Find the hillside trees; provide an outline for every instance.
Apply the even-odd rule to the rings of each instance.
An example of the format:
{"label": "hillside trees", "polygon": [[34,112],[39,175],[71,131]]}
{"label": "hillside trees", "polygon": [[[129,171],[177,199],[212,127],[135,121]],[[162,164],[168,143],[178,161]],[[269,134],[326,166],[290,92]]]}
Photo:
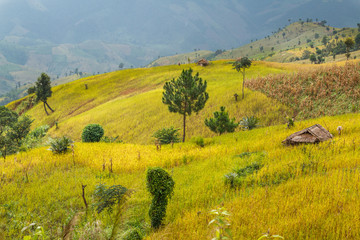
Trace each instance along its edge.
{"label": "hillside trees", "polygon": [[233,63],[233,69],[235,69],[237,71],[242,73],[243,74],[243,78],[242,95],[242,99],[244,99],[244,95],[245,79],[245,70],[251,66],[252,62],[251,60],[246,57],[243,57],[237,60]]}
{"label": "hillside trees", "polygon": [[205,104],[209,97],[208,93],[206,91],[207,86],[207,82],[202,80],[203,79],[199,77],[199,73],[196,73],[193,77],[192,74],[193,70],[191,68],[187,70],[183,70],[180,76],[176,80],[174,79],[168,82],[166,82],[163,88],[164,90],[162,100],[163,103],[167,105],[170,112],[178,113],[183,115],[183,142],[185,142],[186,130],[186,116],[190,116],[193,112],[197,113],[204,108]]}
{"label": "hillside trees", "polygon": [[36,93],[35,91],[37,98],[38,101],[42,101],[44,105],[44,109],[47,115],[49,115],[49,113],[47,111],[46,106],[53,112],[55,111],[48,105],[47,100],[52,94],[51,87],[51,83],[50,78],[46,73],[42,73],[40,77],[37,79],[36,86]]}
{"label": "hillside trees", "polygon": [[360,48],[360,33],[358,33],[355,38],[355,43],[357,48]]}
{"label": "hillside trees", "polygon": [[309,60],[310,58],[311,63],[316,63],[317,59],[315,55],[316,54],[311,54]]}
{"label": "hillside trees", "polygon": [[354,40],[351,38],[347,38],[344,43],[345,43],[346,47],[346,54],[347,60],[349,59],[350,55],[350,50],[354,45]]}
{"label": "hillside trees", "polygon": [[26,137],[29,132],[32,121],[29,117],[25,116],[19,117],[20,116],[16,113],[3,106],[0,106],[0,152],[1,156],[5,159],[8,154],[16,152],[21,145],[21,140]]}

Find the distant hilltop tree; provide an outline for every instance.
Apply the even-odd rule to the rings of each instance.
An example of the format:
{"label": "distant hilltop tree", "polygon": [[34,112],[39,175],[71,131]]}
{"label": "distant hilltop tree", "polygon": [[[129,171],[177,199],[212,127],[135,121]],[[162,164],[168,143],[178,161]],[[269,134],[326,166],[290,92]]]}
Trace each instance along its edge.
{"label": "distant hilltop tree", "polygon": [[236,60],[233,64],[233,69],[235,69],[237,71],[242,73],[243,74],[243,78],[242,95],[242,99],[244,99],[244,95],[245,77],[245,70],[251,66],[252,62],[251,60],[246,57],[242,57],[242,58]]}
{"label": "distant hilltop tree", "polygon": [[351,54],[350,55],[350,50],[354,45],[355,44],[353,39],[351,38],[347,38],[344,43],[345,43],[346,47],[346,54],[347,60],[349,59]]}
{"label": "distant hilltop tree", "polygon": [[40,77],[37,79],[36,86],[36,92],[37,99],[38,101],[42,101],[44,105],[44,109],[47,115],[49,115],[49,113],[47,111],[46,106],[53,112],[55,111],[48,105],[47,100],[52,94],[50,77],[45,73],[42,73]]}

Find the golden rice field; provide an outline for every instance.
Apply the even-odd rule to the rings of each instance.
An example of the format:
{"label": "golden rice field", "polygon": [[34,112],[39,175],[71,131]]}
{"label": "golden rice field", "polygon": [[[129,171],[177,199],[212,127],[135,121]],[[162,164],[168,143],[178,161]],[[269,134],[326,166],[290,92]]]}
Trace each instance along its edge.
{"label": "golden rice field", "polygon": [[[22,239],[27,232],[21,232],[22,228],[34,222],[45,229],[46,239],[61,239],[65,227],[77,212],[84,212],[85,208],[81,197],[82,185],[86,185],[86,197],[90,205],[94,202],[92,195],[97,184],[115,185],[119,184],[135,191],[129,200],[122,219],[122,232],[134,225],[143,227],[146,235],[145,239],[211,239],[214,235],[214,228],[207,226],[211,219],[210,210],[223,206],[231,213],[230,219],[233,239],[257,239],[269,230],[272,234],[278,234],[288,239],[360,239],[360,215],[359,195],[360,181],[360,137],[359,113],[297,122],[294,129],[289,130],[283,125],[233,133],[206,140],[207,145],[202,148],[191,142],[164,147],[159,151],[152,145],[112,144],[98,143],[94,144],[76,143],[73,151],[62,155],[55,155],[44,147],[12,156],[0,162],[1,176],[0,215],[0,239]],[[164,227],[154,233],[149,227],[148,211],[152,196],[146,191],[145,172],[149,166],[159,166],[165,168],[172,176],[175,182],[175,192],[169,203]],[[293,132],[304,128],[317,123],[329,129],[334,136],[333,140],[315,145],[305,145],[293,147],[285,147],[280,142]],[[104,213],[99,215],[90,209],[87,214],[82,216],[73,233],[74,239],[90,239],[88,234],[95,231],[108,235],[112,225],[111,214]],[[255,161],[259,161],[264,165],[257,173],[247,176],[239,189],[232,189],[224,184],[224,175],[231,172],[233,168],[246,166]],[[339,124],[345,129],[340,137],[337,133],[336,128]],[[254,154],[243,157],[238,156],[246,151]],[[109,172],[111,161],[113,173]]]}
{"label": "golden rice field", "polygon": [[[75,143],[73,150],[63,155],[55,155],[45,147],[10,156],[0,162],[0,239],[23,239],[26,235],[34,235],[35,229],[23,229],[33,223],[44,228],[44,239],[61,239],[71,226],[75,228],[71,232],[73,239],[108,239],[112,229],[114,214],[106,213],[97,214],[93,207],[96,202],[93,194],[98,184],[121,185],[134,191],[128,201],[121,218],[119,240],[131,229],[139,229],[144,239],[210,239],[215,236],[215,229],[208,224],[212,218],[209,211],[223,206],[229,211],[233,239],[257,239],[268,231],[282,236],[286,239],[360,239],[360,217],[359,193],[360,183],[360,114],[351,114],[313,119],[295,123],[295,127],[289,131],[284,124],[286,115],[292,115],[291,109],[261,93],[245,89],[245,99],[235,102],[233,94],[241,91],[241,78],[228,61],[216,61],[208,68],[190,65],[208,84],[209,100],[202,112],[189,118],[187,132],[189,137],[198,136],[205,137],[205,147],[200,147],[193,140],[172,145],[163,145],[160,151],[153,145],[138,145],[152,142],[152,135],[158,128],[173,126],[181,128],[181,116],[169,113],[161,102],[162,88],[164,82],[177,77],[187,65],[128,70],[90,77],[55,87],[48,103],[57,110],[50,116],[46,116],[40,103],[26,113],[35,119],[34,127],[45,124],[53,126],[50,133],[53,137],[67,135],[78,141],[82,130],[87,123],[100,123],[108,136],[119,136],[126,143]],[[151,198],[146,189],[146,169],[156,166],[166,169],[175,181],[175,192],[169,203],[164,227],[157,231],[151,229],[148,214]],[[239,119],[246,115],[259,116],[262,128],[249,131],[242,131],[215,137],[204,125],[204,118],[211,116],[221,105],[225,105],[231,116]],[[318,122],[334,135],[333,140],[315,145],[285,147],[280,142],[293,132],[310,126]],[[319,66],[255,62],[247,72],[247,78],[307,70]],[[234,189],[225,184],[225,176],[237,168],[243,168],[255,162],[261,163],[262,169],[243,178],[241,186]],[[90,206],[86,212],[82,197],[82,185],[86,185],[85,196]],[[23,99],[8,105],[12,109],[20,109]],[[341,125],[344,129],[342,136],[338,135],[336,128]],[[53,127],[55,120],[59,123],[59,130]]]}

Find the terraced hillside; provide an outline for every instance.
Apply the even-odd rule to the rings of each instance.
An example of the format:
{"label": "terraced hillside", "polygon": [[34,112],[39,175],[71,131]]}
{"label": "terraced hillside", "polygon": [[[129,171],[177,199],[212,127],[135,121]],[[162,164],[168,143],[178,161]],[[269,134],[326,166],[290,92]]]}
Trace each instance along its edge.
{"label": "terraced hillside", "polygon": [[[174,126],[181,129],[182,116],[169,112],[166,105],[162,104],[162,88],[165,82],[178,77],[183,69],[191,67],[208,83],[209,100],[203,110],[197,115],[193,115],[188,119],[187,132],[189,137],[196,136],[210,137],[214,135],[204,126],[204,118],[212,116],[213,111],[218,111],[221,106],[225,106],[231,117],[235,117],[238,121],[245,116],[256,116],[260,118],[260,124],[264,126],[283,123],[286,116],[292,114],[290,109],[258,92],[245,89],[245,100],[235,101],[234,94],[241,92],[242,81],[241,74],[232,69],[232,65],[227,61],[217,61],[206,67],[199,67],[194,64],[177,66],[170,66],[142,69],[124,70],[101,75],[93,76],[62,85],[53,88],[53,96],[49,99],[49,103],[56,111],[47,117],[40,103],[26,113],[35,119],[34,126],[47,124],[51,126],[50,135],[55,136],[67,135],[75,140],[79,140],[83,127],[90,123],[99,123],[104,127],[106,136],[118,136],[126,142],[137,143],[152,143],[152,136],[155,131],[164,127]],[[255,62],[246,74],[248,78],[273,74],[295,71],[296,65],[285,65],[273,63]],[[16,109],[20,112],[26,103],[26,98],[7,105],[12,109]],[[54,129],[55,122],[58,122],[59,129]],[[84,84],[88,86],[87,91]]]}

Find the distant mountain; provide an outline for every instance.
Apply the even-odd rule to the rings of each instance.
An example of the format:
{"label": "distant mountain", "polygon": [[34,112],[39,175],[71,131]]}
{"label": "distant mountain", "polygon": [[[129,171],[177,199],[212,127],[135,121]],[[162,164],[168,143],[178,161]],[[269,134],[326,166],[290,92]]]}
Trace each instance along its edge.
{"label": "distant mountain", "polygon": [[122,62],[126,68],[144,66],[158,57],[197,50],[211,50],[236,48],[253,40],[262,38],[291,21],[309,18],[327,19],[327,24],[337,27],[355,27],[360,20],[360,2],[356,0],[291,0],[287,1],[271,0],[215,0],[211,1],[189,0],[159,0],[155,1],[139,0],[128,1],[110,0],[103,1],[95,0],[61,0],[0,0],[0,94],[15,86],[16,82],[21,84],[35,80],[40,72],[45,71],[54,77],[63,76],[76,70],[91,73],[114,71]]}

